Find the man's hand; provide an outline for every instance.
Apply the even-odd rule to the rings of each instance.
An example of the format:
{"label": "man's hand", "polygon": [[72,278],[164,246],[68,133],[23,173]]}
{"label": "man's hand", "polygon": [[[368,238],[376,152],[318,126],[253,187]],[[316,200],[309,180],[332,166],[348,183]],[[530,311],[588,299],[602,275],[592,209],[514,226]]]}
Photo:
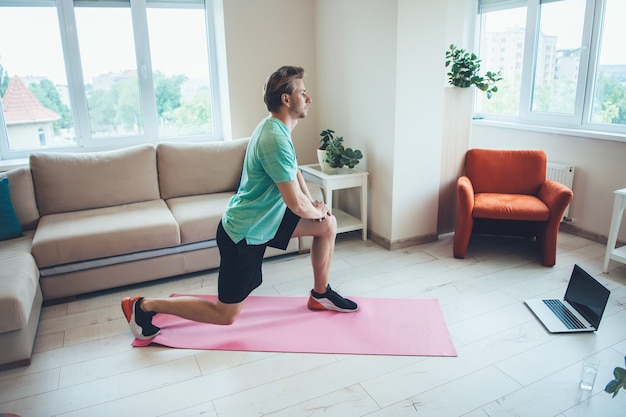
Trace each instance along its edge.
{"label": "man's hand", "polygon": [[300,183],[296,180],[288,181],[276,183],[277,186],[285,203],[295,214],[304,219],[312,219],[316,221],[321,221],[326,217],[331,215],[331,210],[324,202],[316,200],[314,201],[308,192],[309,191],[303,192]]}
{"label": "man's hand", "polygon": [[318,200],[314,200],[316,201],[313,201],[313,206],[320,210],[321,214],[321,218],[314,219],[314,221],[320,221],[324,220],[324,218],[331,215],[331,211],[329,207],[323,202]]}

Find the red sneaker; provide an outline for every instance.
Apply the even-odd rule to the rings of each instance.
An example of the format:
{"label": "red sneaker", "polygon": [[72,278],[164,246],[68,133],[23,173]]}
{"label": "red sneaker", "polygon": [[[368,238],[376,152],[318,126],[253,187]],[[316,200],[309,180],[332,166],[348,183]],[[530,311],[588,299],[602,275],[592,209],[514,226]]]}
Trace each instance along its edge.
{"label": "red sneaker", "polygon": [[307,305],[310,310],[319,311],[330,310],[340,312],[354,312],[358,310],[358,305],[354,302],[341,296],[328,285],[325,293],[321,294],[312,290],[308,301]]}
{"label": "red sneaker", "polygon": [[141,301],[143,300],[143,297],[136,296],[134,297],[127,297],[122,300],[121,307],[131,330],[132,334],[139,340],[146,340],[156,337],[160,332],[160,328],[152,324],[152,319],[156,313],[150,312],[146,312],[140,308]]}

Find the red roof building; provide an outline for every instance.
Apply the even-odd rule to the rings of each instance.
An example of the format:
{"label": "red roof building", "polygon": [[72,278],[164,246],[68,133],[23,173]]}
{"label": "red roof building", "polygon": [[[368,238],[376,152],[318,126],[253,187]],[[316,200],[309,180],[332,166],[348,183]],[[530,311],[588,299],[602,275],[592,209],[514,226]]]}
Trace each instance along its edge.
{"label": "red roof building", "polygon": [[7,125],[27,124],[32,123],[52,122],[58,120],[61,116],[57,113],[44,107],[36,97],[35,97],[18,76],[12,77],[2,100],[5,121]]}

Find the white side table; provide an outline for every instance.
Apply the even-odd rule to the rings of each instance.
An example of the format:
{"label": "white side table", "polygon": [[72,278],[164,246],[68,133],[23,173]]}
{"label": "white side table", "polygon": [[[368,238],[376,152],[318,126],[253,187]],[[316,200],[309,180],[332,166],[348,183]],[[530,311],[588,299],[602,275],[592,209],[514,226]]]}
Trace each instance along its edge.
{"label": "white side table", "polygon": [[626,263],[626,245],[619,248],[615,248],[617,237],[623,216],[624,209],[626,208],[626,188],[614,191],[615,196],[610,228],[603,267],[603,272],[607,274],[610,260],[615,260],[622,263]]}
{"label": "white side table", "polygon": [[[325,174],[317,163],[312,165],[304,165],[299,167],[305,180],[320,186],[324,194],[325,202],[332,210],[333,215],[337,218],[338,227],[337,232],[340,233],[357,230],[362,230],[362,240],[367,240],[367,194],[368,172],[362,171],[355,168],[351,169],[344,168],[340,169],[334,174]],[[350,215],[339,209],[333,207],[333,190],[348,189],[349,188],[359,188],[361,197],[360,206],[360,219]]]}

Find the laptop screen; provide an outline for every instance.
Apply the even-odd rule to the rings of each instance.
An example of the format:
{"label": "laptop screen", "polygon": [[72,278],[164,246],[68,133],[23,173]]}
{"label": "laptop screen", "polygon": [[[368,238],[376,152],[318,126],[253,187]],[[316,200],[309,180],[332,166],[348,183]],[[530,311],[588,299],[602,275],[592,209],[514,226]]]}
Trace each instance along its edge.
{"label": "laptop screen", "polygon": [[575,264],[566,292],[564,299],[568,302],[584,317],[588,320],[596,330],[599,326],[600,322],[610,294],[610,291],[585,271]]}

